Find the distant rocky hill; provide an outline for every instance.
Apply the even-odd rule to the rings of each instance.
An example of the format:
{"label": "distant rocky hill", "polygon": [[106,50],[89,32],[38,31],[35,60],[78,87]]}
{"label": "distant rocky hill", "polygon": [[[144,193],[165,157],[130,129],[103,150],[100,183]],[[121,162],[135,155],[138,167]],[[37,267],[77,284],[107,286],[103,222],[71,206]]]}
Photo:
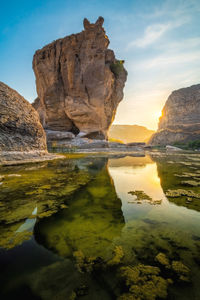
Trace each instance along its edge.
{"label": "distant rocky hill", "polygon": [[187,88],[183,88],[172,92],[166,102],[162,112],[162,116],[159,120],[158,130],[152,137],[149,142],[152,145],[163,145],[179,143],[186,143],[200,139],[200,83]]}
{"label": "distant rocky hill", "polygon": [[108,49],[109,41],[102,26],[104,21],[103,17],[99,17],[96,23],[92,24],[86,19],[83,20],[84,29],[83,31],[52,42],[36,52],[33,59],[33,67],[35,74],[38,97],[33,105],[39,114],[42,125],[47,132],[47,140],[53,135],[53,139],[69,139],[74,135],[84,136],[93,139],[103,139],[107,138],[107,131],[115,115],[117,107],[123,96],[123,90],[127,76],[127,72],[123,65],[124,61],[116,59],[113,51]]}
{"label": "distant rocky hill", "polygon": [[147,129],[146,127],[137,125],[112,125],[109,130],[108,135],[110,139],[116,139],[120,140],[125,143],[138,142],[147,142],[155,131]]}

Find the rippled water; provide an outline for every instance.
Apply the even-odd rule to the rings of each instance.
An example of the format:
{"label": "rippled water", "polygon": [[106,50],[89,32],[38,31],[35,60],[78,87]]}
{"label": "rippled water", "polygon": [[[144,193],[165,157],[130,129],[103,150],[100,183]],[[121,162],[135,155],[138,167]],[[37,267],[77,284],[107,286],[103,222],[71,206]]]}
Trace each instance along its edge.
{"label": "rippled water", "polygon": [[13,299],[17,297],[21,299],[159,299],[200,299],[199,285],[200,277],[200,154],[191,154],[165,155],[161,153],[155,153],[142,157],[100,157],[96,156],[80,157],[32,165],[0,168],[0,280],[1,284],[0,299]]}

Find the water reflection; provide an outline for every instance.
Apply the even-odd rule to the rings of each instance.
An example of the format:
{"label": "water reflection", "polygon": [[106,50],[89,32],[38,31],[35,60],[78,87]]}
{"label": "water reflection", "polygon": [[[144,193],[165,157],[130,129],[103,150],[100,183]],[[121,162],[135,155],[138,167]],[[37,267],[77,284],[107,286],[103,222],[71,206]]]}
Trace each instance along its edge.
{"label": "water reflection", "polygon": [[80,249],[86,256],[97,256],[106,257],[109,248],[117,237],[119,236],[124,225],[124,220],[121,208],[121,200],[117,197],[113,183],[113,182],[108,172],[107,163],[107,158],[102,158],[98,160],[97,159],[89,166],[88,171],[92,177],[92,178],[84,188],[73,194],[68,203],[68,208],[47,219],[38,222],[35,228],[35,236],[37,241],[46,247],[55,251],[60,255],[66,257],[72,256],[73,252]]}
{"label": "water reflection", "polygon": [[[4,288],[0,293],[3,299],[12,298],[15,294],[23,299],[27,298],[38,299],[68,299],[76,293],[76,300],[82,296],[86,299],[115,299],[127,290],[118,276],[122,267],[133,266],[140,264],[159,267],[159,280],[173,279],[173,283],[168,287],[168,299],[200,299],[199,288],[200,277],[199,266],[200,244],[199,211],[200,205],[198,195],[200,191],[198,184],[200,176],[200,156],[193,154],[189,155],[182,154],[165,156],[161,153],[155,153],[144,157],[134,157],[128,156],[121,158],[89,157],[46,163],[42,165],[7,168],[0,169],[1,186],[0,205],[0,246],[5,249],[0,249],[0,264],[5,272],[0,275]],[[191,270],[191,282],[182,284],[171,268],[178,262],[183,264]],[[79,264],[90,263],[89,267],[94,266],[91,272],[81,273],[77,270],[74,253],[80,252]],[[168,271],[155,259],[159,253],[161,258],[166,256],[170,265]],[[113,253],[115,253],[114,260],[119,262],[112,267]],[[97,261],[99,267],[94,269]]]}
{"label": "water reflection", "polygon": [[166,200],[162,189],[160,185],[160,180],[157,174],[157,168],[156,163],[153,162],[149,156],[144,158],[134,157],[127,157],[123,159],[110,159],[108,163],[109,172],[113,179],[117,194],[122,202],[122,208],[123,212],[126,222],[130,220],[130,219],[139,218],[144,215],[151,211],[152,207],[146,203],[144,203],[141,205],[133,205],[132,201],[133,197],[129,192],[132,191],[143,191],[154,200]]}
{"label": "water reflection", "polygon": [[200,173],[199,169],[200,165],[199,155],[193,154],[179,154],[175,155],[166,156],[162,155],[152,155],[151,157],[154,162],[156,162],[157,167],[158,175],[160,179],[160,184],[169,201],[188,208],[200,211],[200,200],[199,202],[200,194]]}

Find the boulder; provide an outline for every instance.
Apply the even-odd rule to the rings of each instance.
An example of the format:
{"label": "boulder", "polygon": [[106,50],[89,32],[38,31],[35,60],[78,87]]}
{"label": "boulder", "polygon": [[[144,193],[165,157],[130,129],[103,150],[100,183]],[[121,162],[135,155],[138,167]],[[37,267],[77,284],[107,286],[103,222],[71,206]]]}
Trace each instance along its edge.
{"label": "boulder", "polygon": [[33,59],[33,67],[35,74],[38,97],[33,104],[34,108],[38,111],[41,122],[45,130],[71,132],[76,135],[81,131],[81,135],[91,139],[107,139],[107,131],[115,116],[116,110],[119,103],[123,97],[123,90],[127,76],[127,73],[123,65],[124,61],[120,61],[116,59],[113,51],[108,49],[109,41],[102,26],[104,21],[103,17],[99,17],[95,24],[91,24],[87,19],[84,19],[84,30],[80,33],[71,35],[61,39],[54,41],[36,52]]}
{"label": "boulder", "polygon": [[47,140],[51,141],[60,140],[71,139],[75,138],[75,136],[72,132],[60,131],[56,131],[46,130]]}
{"label": "boulder", "polygon": [[19,94],[17,92],[6,85],[0,81],[0,147],[0,151],[31,151],[33,150],[46,151],[46,142],[45,133],[41,125],[38,114],[29,102],[26,100]]}
{"label": "boulder", "polygon": [[22,163],[22,161],[26,162],[35,161],[39,161],[47,159],[51,159],[56,158],[52,155],[48,155],[46,145],[46,136],[43,128],[40,122],[38,114],[29,102],[22,97],[22,96],[2,82],[0,82],[0,164],[14,164],[18,162]]}
{"label": "boulder", "polygon": [[162,116],[160,118],[158,126],[158,131],[150,138],[149,144],[154,145],[165,145],[177,143],[188,143],[188,142],[200,139],[200,83],[187,88],[183,88],[172,92],[172,93],[167,100],[162,112]]}

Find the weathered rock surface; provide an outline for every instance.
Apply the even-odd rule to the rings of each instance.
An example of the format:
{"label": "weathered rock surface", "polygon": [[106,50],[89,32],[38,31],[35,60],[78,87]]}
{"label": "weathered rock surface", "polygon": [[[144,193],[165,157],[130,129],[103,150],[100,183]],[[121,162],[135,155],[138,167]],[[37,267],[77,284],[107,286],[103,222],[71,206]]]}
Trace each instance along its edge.
{"label": "weathered rock surface", "polygon": [[107,131],[114,118],[118,104],[123,99],[123,89],[127,77],[127,73],[123,66],[123,61],[116,60],[113,50],[108,49],[109,41],[102,26],[104,19],[100,16],[95,24],[91,24],[87,19],[84,19],[84,30],[80,33],[71,35],[55,41],[36,52],[33,59],[33,67],[35,74],[38,97],[35,101],[33,105],[40,115],[41,122],[45,130],[52,130],[66,132],[71,132],[77,135],[79,132],[87,138],[96,139],[103,139],[107,138]]}
{"label": "weathered rock surface", "polygon": [[42,161],[46,159],[56,158],[52,155],[48,155],[46,147],[46,136],[41,124],[39,118],[38,114],[29,102],[27,101],[19,94],[17,92],[6,85],[0,81],[0,164],[14,164],[18,162]]}
{"label": "weathered rock surface", "polygon": [[0,81],[0,151],[31,151],[35,150],[46,151],[46,142],[45,133],[43,129],[39,120],[38,114],[29,102],[27,101],[20,95],[17,92],[6,85]]}
{"label": "weathered rock surface", "polygon": [[199,139],[200,139],[200,83],[187,88],[183,88],[172,92],[172,93],[167,100],[162,112],[162,116],[159,121],[158,130],[152,137],[149,142],[150,144],[155,145],[164,145],[176,143],[176,142],[185,143]]}

